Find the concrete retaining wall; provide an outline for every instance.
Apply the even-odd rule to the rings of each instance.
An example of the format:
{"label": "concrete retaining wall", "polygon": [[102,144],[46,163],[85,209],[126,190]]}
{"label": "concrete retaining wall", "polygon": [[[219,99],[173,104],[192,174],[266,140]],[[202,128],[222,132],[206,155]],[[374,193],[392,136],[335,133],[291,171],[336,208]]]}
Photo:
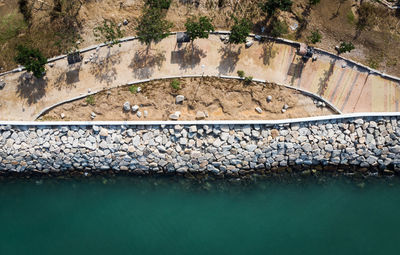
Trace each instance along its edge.
{"label": "concrete retaining wall", "polygon": [[343,118],[325,116],[323,120],[309,119],[274,121],[167,122],[51,122],[45,123],[5,122],[0,127],[0,171],[15,171],[28,173],[35,170],[41,172],[77,170],[81,171],[100,170],[129,170],[144,174],[153,172],[164,173],[184,173],[188,172],[209,173],[220,175],[233,175],[239,172],[250,173],[255,170],[268,171],[283,167],[336,165],[375,169],[386,169],[385,172],[391,174],[400,166],[400,115],[356,117],[350,115]]}

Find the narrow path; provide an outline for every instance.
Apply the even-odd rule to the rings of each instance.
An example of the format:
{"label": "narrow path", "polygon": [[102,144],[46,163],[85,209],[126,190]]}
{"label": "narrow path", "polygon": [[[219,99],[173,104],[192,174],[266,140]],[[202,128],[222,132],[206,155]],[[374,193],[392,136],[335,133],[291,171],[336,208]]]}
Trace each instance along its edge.
{"label": "narrow path", "polygon": [[[123,43],[121,47],[115,46],[111,48],[104,47],[100,49],[87,52],[83,54],[84,61],[73,65],[68,65],[66,59],[55,61],[53,67],[47,66],[47,74],[44,80],[31,79],[25,72],[14,73],[3,76],[7,85],[0,93],[0,120],[34,120],[36,115],[42,110],[56,103],[95,91],[116,87],[132,82],[145,79],[184,75],[207,75],[211,76],[226,75],[237,76],[237,71],[242,70],[249,76],[277,83],[298,86],[302,89],[316,94],[321,91],[321,96],[338,108],[343,107],[343,113],[362,112],[385,112],[396,111],[396,103],[400,98],[400,88],[397,82],[384,78],[377,74],[369,74],[367,70],[351,65],[345,61],[327,55],[317,54],[317,61],[308,61],[305,65],[296,54],[296,48],[286,44],[270,42],[266,43],[255,42],[252,47],[246,49],[244,45],[225,45],[217,35],[211,35],[209,39],[195,40],[194,49],[190,49],[190,45],[176,45],[176,36],[170,36],[152,47],[150,51],[146,53],[146,47],[135,40]],[[324,90],[320,91],[321,79],[324,84]],[[329,77],[325,76],[329,69]]]}

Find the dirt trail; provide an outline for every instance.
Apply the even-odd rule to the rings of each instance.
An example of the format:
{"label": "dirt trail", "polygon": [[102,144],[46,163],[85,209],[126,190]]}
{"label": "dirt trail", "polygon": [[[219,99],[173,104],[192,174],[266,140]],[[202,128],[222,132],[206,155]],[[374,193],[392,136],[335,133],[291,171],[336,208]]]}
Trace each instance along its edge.
{"label": "dirt trail", "polygon": [[[106,120],[168,120],[168,115],[178,110],[182,112],[181,120],[195,120],[196,111],[206,111],[209,115],[208,120],[239,120],[296,118],[335,114],[331,109],[318,107],[314,104],[313,99],[291,89],[272,84],[266,85],[254,82],[250,85],[245,85],[242,81],[206,77],[202,78],[190,78],[180,79],[181,90],[175,91],[170,84],[171,80],[162,80],[141,84],[142,91],[138,93],[131,93],[128,86],[109,90],[110,92],[103,92],[94,96],[95,105],[89,105],[84,99],[62,105],[55,108],[43,116],[39,120],[61,120],[61,114],[65,115],[64,120],[77,121],[86,121],[91,120],[90,115],[93,111],[98,116],[94,119],[99,121]],[[123,112],[123,105],[127,100],[132,105],[138,104],[142,113],[146,110],[149,114],[147,118],[138,118],[134,112]],[[185,100],[183,104],[175,104],[175,98],[177,94],[185,95]],[[286,113],[281,113],[282,108],[286,103],[289,107]],[[273,99],[271,103],[266,102],[267,95],[271,95]],[[258,106],[264,111],[260,114],[254,110]]]}

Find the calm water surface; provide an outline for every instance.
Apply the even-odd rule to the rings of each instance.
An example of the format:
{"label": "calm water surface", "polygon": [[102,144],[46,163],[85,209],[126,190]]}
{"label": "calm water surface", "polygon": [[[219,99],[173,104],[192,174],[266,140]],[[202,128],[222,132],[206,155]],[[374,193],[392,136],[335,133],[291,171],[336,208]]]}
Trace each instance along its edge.
{"label": "calm water surface", "polygon": [[396,181],[377,181],[366,183],[330,180],[321,185],[311,180],[300,183],[292,182],[260,181],[256,183],[237,184],[224,181],[205,183],[195,183],[184,179],[119,177],[111,180],[97,177],[86,180],[0,181],[0,254],[133,254],[399,254],[400,242],[400,183]]}

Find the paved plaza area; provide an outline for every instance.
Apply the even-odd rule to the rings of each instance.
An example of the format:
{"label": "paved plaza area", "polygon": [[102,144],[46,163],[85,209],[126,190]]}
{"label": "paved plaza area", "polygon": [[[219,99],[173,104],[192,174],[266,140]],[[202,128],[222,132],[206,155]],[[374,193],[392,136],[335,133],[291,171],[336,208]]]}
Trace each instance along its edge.
{"label": "paved plaza area", "polygon": [[43,80],[32,78],[25,72],[13,73],[2,77],[7,84],[0,92],[0,120],[35,120],[36,116],[44,109],[59,102],[92,92],[124,85],[131,82],[145,79],[184,75],[200,75],[211,76],[226,75],[237,76],[237,70],[243,70],[247,76],[296,87],[320,95],[344,113],[363,112],[399,112],[400,88],[399,82],[384,78],[377,74],[370,74],[367,70],[332,56],[317,54],[317,60],[304,63],[296,53],[298,49],[287,44],[271,42],[255,42],[249,49],[242,45],[232,45],[224,44],[217,35],[210,35],[209,39],[199,39],[192,44],[176,45],[176,35],[172,35],[157,44],[152,44],[149,49],[136,40],[122,43],[120,48],[117,44],[111,48],[104,47],[84,53],[82,62],[71,65],[64,59],[54,62],[54,66],[46,66],[47,73]]}

